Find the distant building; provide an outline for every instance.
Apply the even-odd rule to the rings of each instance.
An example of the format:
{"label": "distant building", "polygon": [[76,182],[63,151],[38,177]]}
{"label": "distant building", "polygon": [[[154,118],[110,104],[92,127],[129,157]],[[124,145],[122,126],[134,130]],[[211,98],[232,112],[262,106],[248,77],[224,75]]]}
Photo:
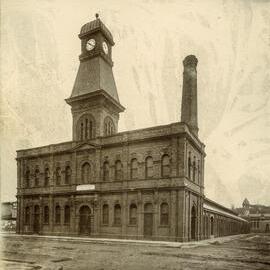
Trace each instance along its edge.
{"label": "distant building", "polygon": [[71,95],[66,101],[70,105],[73,118],[73,141],[17,151],[18,177],[18,212],[17,233],[32,233],[62,235],[89,235],[93,237],[105,237],[181,241],[190,241],[247,232],[247,221],[238,216],[232,211],[206,198],[204,194],[204,170],[205,146],[198,137],[197,105],[197,58],[193,55],[186,56],[184,62],[181,122],[124,132],[118,132],[118,122],[120,115],[125,109],[120,103],[112,69],[113,65],[112,56],[114,42],[112,34],[98,17],[82,26],[79,36],[81,43],[80,65]]}
{"label": "distant building", "polygon": [[251,205],[249,202],[246,197],[244,201],[243,200],[242,208],[238,208],[234,210],[240,215],[238,216],[240,216],[246,219],[250,222],[250,228],[251,232],[270,232],[270,206],[266,206],[257,204]]}
{"label": "distant building", "polygon": [[15,230],[16,226],[17,210],[17,202],[4,202],[2,203],[1,204],[1,230],[4,231],[10,231]]}

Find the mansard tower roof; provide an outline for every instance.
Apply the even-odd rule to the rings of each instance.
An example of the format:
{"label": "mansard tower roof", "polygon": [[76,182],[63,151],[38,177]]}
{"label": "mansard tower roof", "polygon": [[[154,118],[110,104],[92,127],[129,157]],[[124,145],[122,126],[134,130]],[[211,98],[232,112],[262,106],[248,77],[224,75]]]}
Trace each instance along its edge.
{"label": "mansard tower roof", "polygon": [[[78,35],[81,41],[81,53],[79,57],[80,64],[71,95],[66,101],[69,105],[75,100],[88,98],[92,96],[103,95],[106,99],[110,101],[120,109],[118,110],[123,112],[124,108],[120,103],[112,69],[113,65],[112,56],[112,48],[114,44],[113,36],[109,30],[96,13],[96,19],[85,24],[81,28],[79,35]],[[90,48],[86,46],[90,43]]]}

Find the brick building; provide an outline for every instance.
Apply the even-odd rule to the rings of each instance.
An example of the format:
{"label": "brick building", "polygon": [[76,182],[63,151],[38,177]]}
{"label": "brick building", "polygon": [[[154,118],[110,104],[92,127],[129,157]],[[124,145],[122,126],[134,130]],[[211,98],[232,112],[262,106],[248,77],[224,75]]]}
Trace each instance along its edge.
{"label": "brick building", "polygon": [[125,109],[120,103],[112,70],[112,49],[114,45],[113,35],[98,17],[82,27],[79,36],[81,43],[80,65],[71,96],[65,101],[70,105],[73,118],[73,141],[36,148],[17,151],[18,177],[18,210],[17,233],[33,233],[63,235],[89,235],[93,237],[104,237],[183,241],[198,240],[216,236],[244,232],[246,228],[246,221],[238,217],[234,212],[204,197],[204,145],[198,137],[197,110],[197,58],[191,54],[184,59],[182,111],[180,122],[138,130],[123,132],[118,132],[119,115]]}
{"label": "brick building", "polygon": [[15,231],[16,226],[17,210],[17,202],[2,202],[1,205],[1,230],[4,231]]}
{"label": "brick building", "polygon": [[244,218],[249,221],[250,225],[250,231],[253,232],[264,232],[269,233],[270,231],[270,206],[267,206],[259,204],[250,204],[250,202],[245,198],[242,204],[242,208],[236,208],[235,210],[239,215],[240,217]]}

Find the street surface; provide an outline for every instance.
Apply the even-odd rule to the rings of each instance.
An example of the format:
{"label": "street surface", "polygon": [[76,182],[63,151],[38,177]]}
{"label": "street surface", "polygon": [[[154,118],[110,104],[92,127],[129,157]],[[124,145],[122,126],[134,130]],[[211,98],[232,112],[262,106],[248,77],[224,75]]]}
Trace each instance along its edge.
{"label": "street surface", "polygon": [[227,269],[234,269],[249,270],[256,269],[265,270],[270,269],[270,234],[252,234],[226,237],[189,243],[169,243],[130,241],[121,240],[117,241],[106,240],[51,237],[52,238],[43,237],[2,234],[2,255],[0,269],[14,269],[18,270],[25,269],[33,270],[42,269],[49,269],[78,270],[82,269],[99,270],[172,270],[207,269],[212,270]]}

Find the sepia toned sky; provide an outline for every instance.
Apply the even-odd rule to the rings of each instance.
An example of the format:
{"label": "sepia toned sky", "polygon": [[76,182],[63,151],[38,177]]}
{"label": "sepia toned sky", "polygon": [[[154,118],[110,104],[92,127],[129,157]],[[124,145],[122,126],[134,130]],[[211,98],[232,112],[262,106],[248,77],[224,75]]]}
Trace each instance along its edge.
{"label": "sepia toned sky", "polygon": [[127,109],[120,117],[119,131],[129,130],[171,123],[180,120],[180,110],[182,86],[182,61],[186,55],[193,54],[198,57],[198,83],[199,137],[206,145],[205,180],[205,192],[208,197],[229,207],[232,205],[239,206],[246,196],[253,203],[270,204],[270,23],[270,1],[257,0],[227,1],[215,0],[201,1],[189,0],[185,1],[175,0],[136,1],[126,0],[119,1],[63,0],[2,0],[1,5],[1,166],[1,201],[15,200],[16,190],[16,150],[71,140],[71,112],[64,100],[70,96],[79,64],[80,42],[78,35],[81,26],[94,18],[94,14],[98,11],[101,19],[112,32],[115,42],[113,50],[114,74],[121,103]]}

